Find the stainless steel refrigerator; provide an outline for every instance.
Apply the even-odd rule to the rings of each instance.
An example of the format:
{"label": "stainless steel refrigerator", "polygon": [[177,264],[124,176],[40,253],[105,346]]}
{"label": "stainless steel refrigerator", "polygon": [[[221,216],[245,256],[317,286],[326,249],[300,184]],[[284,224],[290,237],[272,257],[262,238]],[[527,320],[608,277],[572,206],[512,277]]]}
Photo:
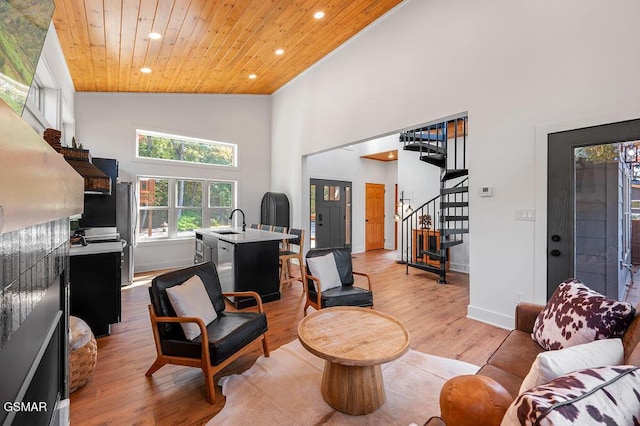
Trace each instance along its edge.
{"label": "stainless steel refrigerator", "polygon": [[137,219],[137,211],[135,199],[135,185],[131,182],[122,182],[116,184],[116,222],[117,230],[124,245],[122,257],[121,278],[121,286],[130,285],[133,281],[134,267],[134,248],[136,243],[135,238],[136,236],[135,231]]}

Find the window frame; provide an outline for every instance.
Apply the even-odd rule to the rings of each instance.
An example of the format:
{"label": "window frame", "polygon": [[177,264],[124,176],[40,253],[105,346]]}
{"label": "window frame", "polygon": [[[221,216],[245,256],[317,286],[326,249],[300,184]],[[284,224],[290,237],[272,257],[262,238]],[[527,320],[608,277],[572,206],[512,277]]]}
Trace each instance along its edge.
{"label": "window frame", "polygon": [[[135,225],[136,241],[143,244],[152,244],[165,241],[192,239],[195,235],[195,231],[182,231],[182,235],[179,234],[178,227],[178,210],[195,210],[200,209],[202,212],[202,228],[210,228],[211,214],[215,207],[210,207],[210,188],[212,184],[223,183],[232,185],[231,205],[230,210],[234,209],[237,205],[238,189],[238,182],[234,180],[221,179],[173,177],[149,175],[136,175],[136,193],[138,202],[136,206],[137,214],[137,221]],[[168,182],[167,206],[140,206],[140,182],[148,179],[167,180]],[[167,211],[168,224],[166,236],[152,237],[142,236],[140,228],[141,225],[140,220],[143,211]],[[202,186],[202,205],[188,207],[178,206],[177,193],[177,189],[178,181],[188,181],[201,182]],[[230,224],[221,226],[231,226],[231,222]],[[183,232],[189,232],[187,235]]]}
{"label": "window frame", "polygon": [[[168,164],[192,167],[200,167],[224,169],[238,169],[238,145],[234,143],[218,141],[189,136],[175,134],[148,130],[137,128],[135,130],[134,157],[135,161],[155,163],[156,164]],[[167,159],[139,156],[139,138],[141,134],[145,135],[177,139],[187,142],[203,143],[208,145],[228,147],[232,148],[232,160],[231,165],[207,163],[181,160]]]}

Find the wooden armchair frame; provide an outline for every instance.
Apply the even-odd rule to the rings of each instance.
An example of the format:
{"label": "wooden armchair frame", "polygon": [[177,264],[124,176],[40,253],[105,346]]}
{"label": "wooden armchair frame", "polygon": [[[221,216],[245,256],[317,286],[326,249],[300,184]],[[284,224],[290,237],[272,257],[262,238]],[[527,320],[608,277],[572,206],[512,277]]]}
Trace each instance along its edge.
{"label": "wooden armchair frame", "polygon": [[[215,385],[213,380],[213,376],[243,354],[252,350],[253,343],[261,339],[264,356],[269,357],[269,349],[265,332],[250,342],[221,363],[215,366],[211,365],[208,335],[207,328],[202,319],[195,317],[174,317],[158,316],[152,304],[148,306],[157,354],[157,358],[145,374],[148,378],[166,364],[172,364],[192,367],[201,368],[203,372],[205,380],[207,396],[207,401],[211,404],[215,404]],[[194,322],[199,326],[202,337],[202,350],[200,359],[194,358],[163,354],[161,340],[158,328],[158,324],[163,323],[187,323]],[[229,292],[221,293],[227,303],[226,297],[252,297],[256,299],[258,312],[264,313],[261,297],[256,292],[250,291],[244,292]]]}
{"label": "wooden armchair frame", "polygon": [[[322,295],[321,284],[320,279],[306,272],[307,267],[302,267],[301,270],[303,270],[303,285],[305,296],[305,303],[303,311],[304,316],[306,316],[308,307],[312,307],[317,310],[322,309]],[[317,288],[316,293],[317,293],[317,297],[315,301],[311,301],[311,297],[308,293],[308,281],[309,279],[313,280],[316,284]],[[354,271],[351,271],[353,275],[361,276],[366,278],[369,292],[373,292],[371,283],[371,279],[368,274]],[[373,304],[369,307],[372,309],[374,308]],[[355,281],[353,285],[355,286]]]}

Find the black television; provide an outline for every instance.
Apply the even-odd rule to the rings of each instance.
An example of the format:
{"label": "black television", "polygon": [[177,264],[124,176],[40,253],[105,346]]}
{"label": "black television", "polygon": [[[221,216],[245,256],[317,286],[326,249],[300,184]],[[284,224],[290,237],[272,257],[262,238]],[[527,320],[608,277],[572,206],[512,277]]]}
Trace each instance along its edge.
{"label": "black television", "polygon": [[22,114],[47,32],[55,6],[53,0],[0,0],[0,96],[18,115]]}

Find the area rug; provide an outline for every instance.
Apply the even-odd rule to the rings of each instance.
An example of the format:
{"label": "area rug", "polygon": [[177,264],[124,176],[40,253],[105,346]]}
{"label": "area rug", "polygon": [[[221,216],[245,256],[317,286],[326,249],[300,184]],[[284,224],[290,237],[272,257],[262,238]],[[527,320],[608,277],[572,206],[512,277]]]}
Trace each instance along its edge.
{"label": "area rug", "polygon": [[241,374],[224,377],[219,380],[226,402],[224,407],[207,425],[383,425],[396,425],[423,424],[430,416],[439,414],[439,392],[445,381],[455,376],[463,374],[473,374],[478,370],[477,366],[463,362],[430,355],[411,350],[398,359],[381,366],[386,394],[386,399],[383,405],[374,412],[363,416],[352,416],[336,411],[324,401],[320,390],[324,361],[304,349],[299,341],[295,340],[273,351],[268,359],[262,355],[250,369]]}

